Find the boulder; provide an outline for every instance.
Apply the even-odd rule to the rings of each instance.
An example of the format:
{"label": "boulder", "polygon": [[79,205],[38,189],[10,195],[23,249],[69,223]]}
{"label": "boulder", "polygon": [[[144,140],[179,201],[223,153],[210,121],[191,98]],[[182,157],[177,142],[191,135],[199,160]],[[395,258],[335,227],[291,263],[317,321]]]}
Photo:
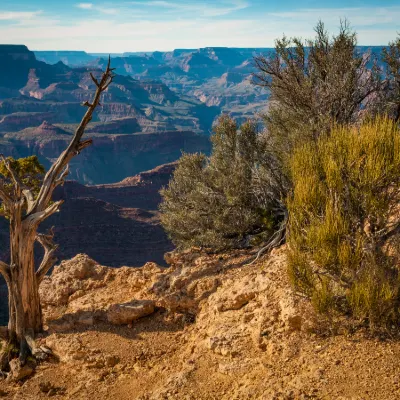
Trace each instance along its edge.
{"label": "boulder", "polygon": [[127,325],[140,318],[149,315],[153,313],[155,309],[155,302],[150,300],[134,300],[127,303],[119,304],[115,304],[110,306],[107,311],[107,319],[111,324],[118,325]]}
{"label": "boulder", "polygon": [[32,361],[27,362],[26,364],[22,366],[19,359],[14,359],[9,362],[10,367],[10,371],[9,378],[10,379],[16,382],[20,381],[30,376],[34,373],[35,369],[36,366],[34,362]]}

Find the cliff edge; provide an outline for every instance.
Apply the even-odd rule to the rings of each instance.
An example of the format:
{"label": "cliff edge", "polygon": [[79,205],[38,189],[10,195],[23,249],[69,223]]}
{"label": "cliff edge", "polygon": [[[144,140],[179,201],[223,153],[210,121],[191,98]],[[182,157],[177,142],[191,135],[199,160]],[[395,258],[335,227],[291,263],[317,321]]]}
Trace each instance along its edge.
{"label": "cliff edge", "polygon": [[250,255],[243,250],[222,255],[210,255],[195,249],[182,253],[166,253],[167,269],[150,262],[138,269],[127,268],[115,269],[102,266],[83,254],[61,263],[43,283],[41,293],[48,332],[40,340],[54,351],[56,358],[39,366],[35,374],[21,385],[0,380],[0,396],[6,399],[40,399],[54,396],[70,399],[209,399],[399,399],[400,343],[366,338],[360,335],[321,337],[315,333],[315,320],[308,303],[293,292],[287,280],[285,252],[281,247],[251,266],[245,264]]}

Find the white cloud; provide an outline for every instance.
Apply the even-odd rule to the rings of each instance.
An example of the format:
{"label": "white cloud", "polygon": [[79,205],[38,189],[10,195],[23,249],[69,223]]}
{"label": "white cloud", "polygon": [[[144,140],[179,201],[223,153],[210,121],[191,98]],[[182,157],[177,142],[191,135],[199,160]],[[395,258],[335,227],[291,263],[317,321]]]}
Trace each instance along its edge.
{"label": "white cloud", "polygon": [[0,20],[5,21],[15,21],[17,22],[26,20],[30,20],[36,18],[39,14],[43,13],[41,11],[31,12],[1,12],[0,10]]}
{"label": "white cloud", "polygon": [[76,7],[85,10],[89,10],[98,12],[103,14],[112,15],[116,15],[118,14],[118,10],[119,9],[115,8],[100,6],[96,6],[92,3],[80,3],[76,5]]}
{"label": "white cloud", "polygon": [[93,8],[93,3],[79,3],[75,6],[82,9],[88,10]]}
{"label": "white cloud", "polygon": [[109,15],[117,15],[119,13],[118,9],[114,8],[106,8],[100,7],[96,9],[101,13]]}
{"label": "white cloud", "polygon": [[[294,11],[289,13],[263,13],[247,18],[225,18],[205,17],[200,11],[192,18],[181,18],[179,13],[172,13],[162,18],[155,17],[151,8],[138,7],[104,8],[102,13],[101,7],[93,6],[98,12],[88,19],[86,13],[84,19],[56,19],[39,11],[32,13],[0,13],[0,20],[8,20],[16,22],[11,24],[0,24],[0,37],[6,37],[8,43],[25,43],[30,49],[41,50],[57,49],[72,50],[85,50],[91,52],[111,52],[169,50],[176,48],[195,48],[209,46],[248,47],[273,47],[275,39],[284,33],[289,36],[299,36],[305,38],[314,36],[313,27],[319,18],[323,19],[330,32],[337,32],[340,17],[348,17],[358,34],[360,44],[369,45],[383,45],[394,39],[400,29],[400,7],[344,9],[327,10],[319,9]],[[177,4],[161,0],[151,2]],[[389,23],[384,23],[388,18],[396,19]],[[192,3],[189,7],[196,7]]]}
{"label": "white cloud", "polygon": [[327,24],[333,23],[338,27],[340,19],[345,18],[349,20],[352,26],[368,26],[380,24],[388,24],[397,22],[400,18],[400,7],[394,6],[395,7],[343,8],[304,9],[295,11],[275,13],[269,13],[270,16],[279,18],[285,20],[292,20],[296,22],[296,24],[303,23],[317,22],[319,19],[323,21]]}
{"label": "white cloud", "polygon": [[190,14],[196,18],[199,17],[214,17],[226,15],[239,10],[249,7],[249,2],[244,0],[237,0],[223,1],[221,5],[217,5],[215,1],[211,3],[205,2],[180,3],[162,0],[151,0],[145,2],[133,1],[129,4],[145,7],[161,7],[165,9],[167,13]]}

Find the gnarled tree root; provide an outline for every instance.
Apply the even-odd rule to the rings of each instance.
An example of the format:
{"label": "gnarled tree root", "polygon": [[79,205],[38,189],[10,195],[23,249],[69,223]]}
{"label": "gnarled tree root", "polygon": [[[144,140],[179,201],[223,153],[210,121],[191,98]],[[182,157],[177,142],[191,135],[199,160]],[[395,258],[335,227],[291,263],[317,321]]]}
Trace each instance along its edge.
{"label": "gnarled tree root", "polygon": [[33,374],[37,364],[47,359],[52,355],[52,351],[45,346],[38,346],[34,339],[33,331],[27,331],[23,339],[19,341],[14,337],[9,339],[6,346],[0,352],[0,376],[7,377],[6,379],[18,381],[24,379]]}
{"label": "gnarled tree root", "polygon": [[274,248],[278,247],[284,243],[286,239],[286,234],[288,219],[288,213],[286,209],[283,209],[282,213],[284,218],[280,224],[279,228],[272,236],[267,244],[258,251],[256,256],[246,260],[242,263],[244,266],[248,266],[252,265],[257,262],[262,255],[269,252]]}

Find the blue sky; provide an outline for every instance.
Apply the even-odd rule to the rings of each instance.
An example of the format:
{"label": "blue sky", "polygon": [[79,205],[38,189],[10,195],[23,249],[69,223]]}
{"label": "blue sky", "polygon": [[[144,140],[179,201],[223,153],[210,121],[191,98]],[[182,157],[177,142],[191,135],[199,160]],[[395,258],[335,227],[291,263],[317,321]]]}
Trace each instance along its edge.
{"label": "blue sky", "polygon": [[97,0],[0,0],[0,35],[2,43],[23,44],[34,50],[85,50],[91,52],[109,52],[171,50],[175,48],[195,48],[209,46],[250,47],[272,47],[275,39],[284,33],[289,36],[309,37],[313,35],[313,26],[321,18],[332,33],[336,31],[341,18],[348,18],[352,26],[358,33],[359,43],[363,45],[382,45],[395,38],[400,29],[400,7],[399,0],[249,0],[118,0],[109,1]]}

